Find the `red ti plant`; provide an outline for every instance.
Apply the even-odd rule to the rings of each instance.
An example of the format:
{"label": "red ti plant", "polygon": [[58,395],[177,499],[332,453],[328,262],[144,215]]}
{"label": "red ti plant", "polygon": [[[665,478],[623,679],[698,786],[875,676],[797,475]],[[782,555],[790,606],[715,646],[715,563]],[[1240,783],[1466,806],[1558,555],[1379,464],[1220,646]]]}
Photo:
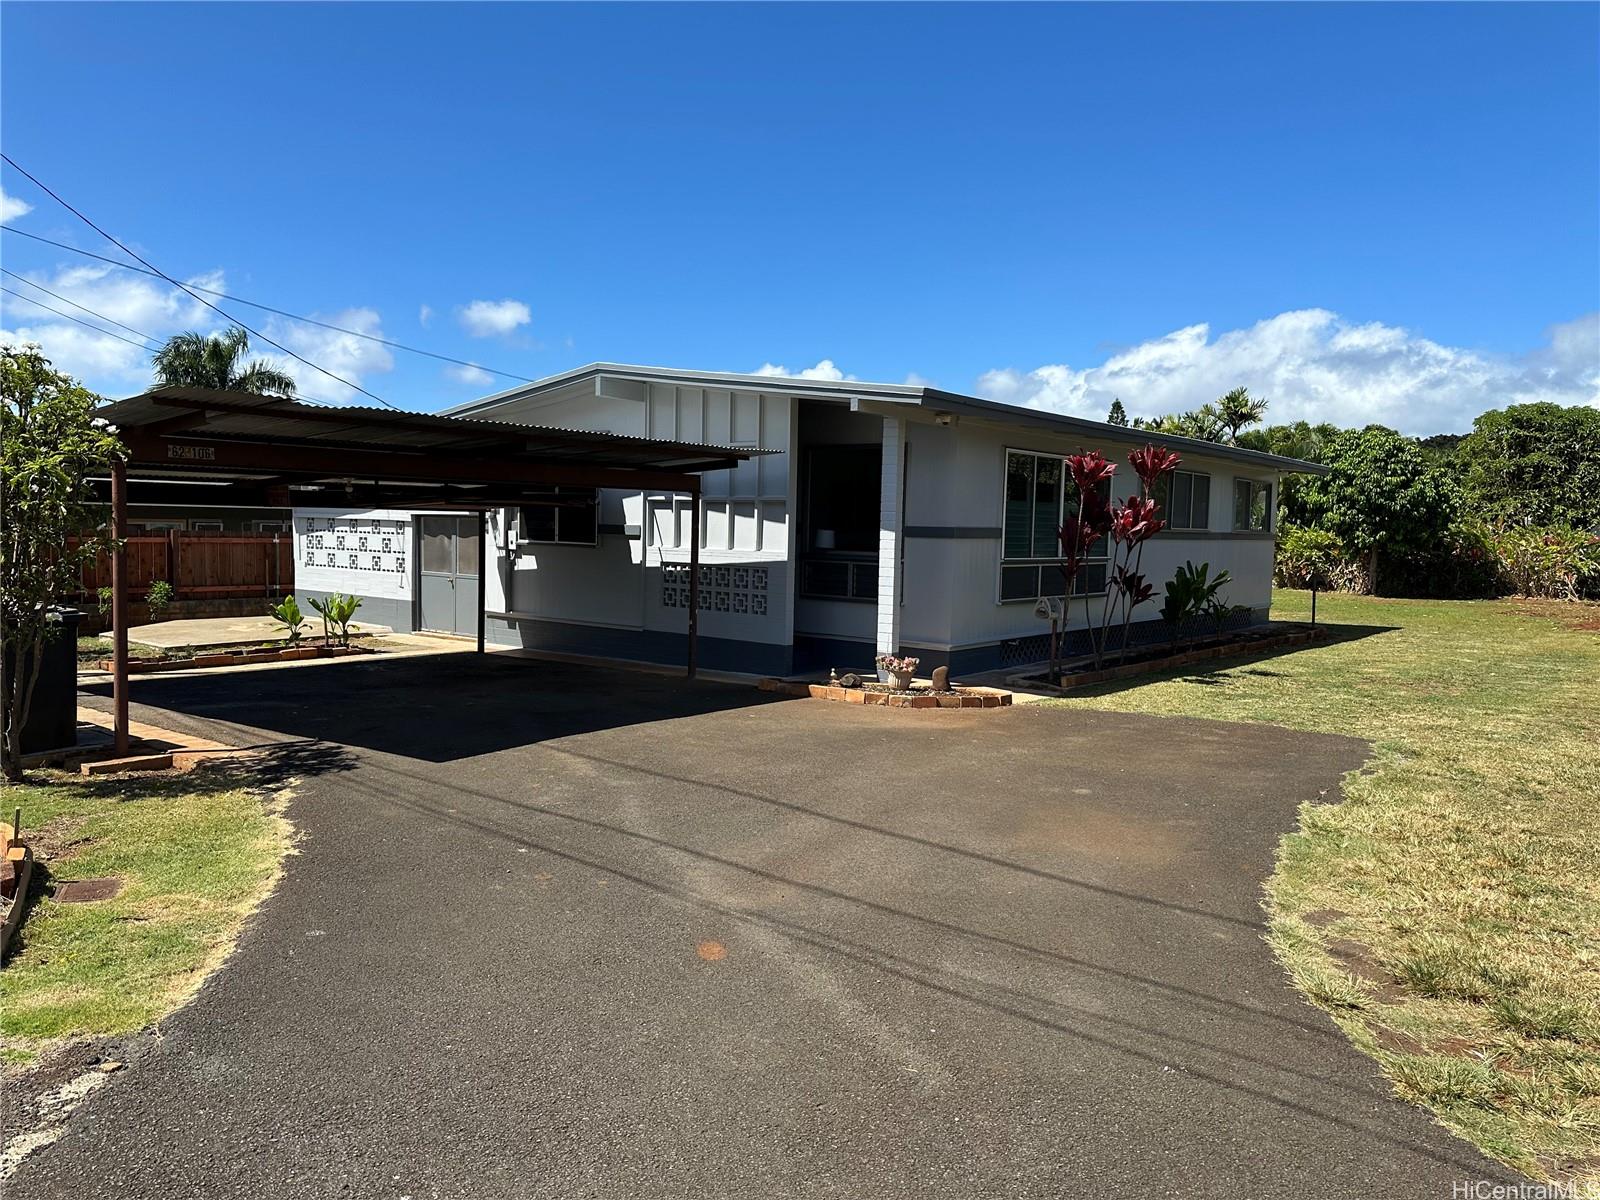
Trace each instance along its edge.
{"label": "red ti plant", "polygon": [[[1061,570],[1064,578],[1063,624],[1070,624],[1070,607],[1075,582],[1093,545],[1111,531],[1113,520],[1112,510],[1100,493],[1100,486],[1112,479],[1117,466],[1106,459],[1100,451],[1081,451],[1066,458],[1066,464],[1079,496],[1079,507],[1077,515],[1066,517],[1059,531],[1062,554]],[[1059,653],[1053,641],[1050,675],[1051,682],[1059,680]],[[1085,611],[1087,619],[1090,601],[1085,598]]]}
{"label": "red ti plant", "polygon": [[[1174,470],[1181,460],[1177,453],[1148,445],[1130,452],[1129,460],[1140,480],[1140,494],[1127,498],[1115,513],[1113,536],[1123,552],[1123,561],[1114,573],[1113,582],[1122,599],[1124,617],[1118,662],[1125,661],[1133,609],[1151,598],[1153,591],[1139,572],[1144,542],[1165,528],[1166,522],[1159,514],[1160,507],[1153,495],[1162,477]],[[1107,630],[1103,627],[1100,646],[1104,649]],[[1108,608],[1112,588],[1107,589]]]}

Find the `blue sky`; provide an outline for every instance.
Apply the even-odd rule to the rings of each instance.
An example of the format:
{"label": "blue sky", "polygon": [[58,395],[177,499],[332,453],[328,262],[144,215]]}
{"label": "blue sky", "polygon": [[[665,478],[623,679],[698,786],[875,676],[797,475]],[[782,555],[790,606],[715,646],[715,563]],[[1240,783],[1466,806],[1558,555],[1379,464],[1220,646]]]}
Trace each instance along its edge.
{"label": "blue sky", "polygon": [[[1532,397],[1595,404],[1600,388],[1600,13],[1596,5],[665,6],[97,5],[7,3],[1,15],[5,152],[167,272],[252,299],[531,377],[602,359],[724,370],[767,368],[907,380],[1100,417],[1113,393],[1135,414],[1192,406],[1240,383],[1269,398],[1274,419],[1380,420],[1417,434],[1464,428],[1481,409]],[[5,267],[154,337],[217,320],[166,287],[6,233],[0,241]],[[443,408],[502,384],[275,318],[272,335],[403,407]],[[4,295],[0,323],[110,395],[139,389],[147,356]],[[9,167],[2,174],[8,225],[105,253],[105,243]],[[347,390],[304,372],[306,394],[344,401]]]}

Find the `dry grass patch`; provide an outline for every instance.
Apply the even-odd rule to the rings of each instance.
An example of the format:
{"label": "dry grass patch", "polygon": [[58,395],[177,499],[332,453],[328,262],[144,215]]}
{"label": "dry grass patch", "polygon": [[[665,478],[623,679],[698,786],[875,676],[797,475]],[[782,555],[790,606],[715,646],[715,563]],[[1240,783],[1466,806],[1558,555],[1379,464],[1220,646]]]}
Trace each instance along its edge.
{"label": "dry grass patch", "polygon": [[183,774],[84,777],[49,771],[36,772],[26,786],[6,788],[5,809],[19,804],[48,872],[36,872],[36,890],[66,879],[117,876],[125,882],[118,896],[90,903],[66,904],[40,893],[0,976],[0,1026],[8,1065],[31,1063],[45,1047],[63,1038],[124,1033],[144,1027],[184,1000],[227,954],[245,919],[275,884],[290,833],[279,802],[218,769]]}
{"label": "dry grass patch", "polygon": [[[1269,723],[1370,739],[1376,750],[1366,769],[1347,778],[1341,803],[1303,807],[1298,831],[1284,839],[1268,890],[1272,945],[1303,992],[1330,1012],[1357,1044],[1375,1057],[1403,1097],[1429,1106],[1447,1126],[1501,1160],[1538,1178],[1600,1185],[1600,752],[1600,648],[1591,607],[1499,602],[1404,601],[1334,595],[1319,597],[1319,620],[1342,628],[1333,643],[1258,662],[1224,661],[1201,678],[1192,671],[1061,701],[1063,705]],[[1275,617],[1306,619],[1307,594],[1283,591],[1275,595]]]}

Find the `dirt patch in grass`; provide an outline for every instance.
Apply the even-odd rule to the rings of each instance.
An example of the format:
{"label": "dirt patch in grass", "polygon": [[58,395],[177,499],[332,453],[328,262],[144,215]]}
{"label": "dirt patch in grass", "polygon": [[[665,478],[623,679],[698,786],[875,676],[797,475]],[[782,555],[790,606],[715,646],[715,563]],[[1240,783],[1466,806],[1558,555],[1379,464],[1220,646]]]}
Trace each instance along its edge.
{"label": "dirt patch in grass", "polygon": [[[1600,759],[1600,606],[1521,601],[1434,602],[1323,595],[1318,620],[1331,626],[1332,641],[1259,664],[1220,662],[1213,671],[1109,688],[1059,705],[1268,723],[1366,738],[1376,746],[1373,760],[1346,779],[1342,797],[1301,807],[1299,829],[1284,839],[1268,890],[1272,945],[1299,987],[1376,1059],[1401,1096],[1431,1108],[1443,1123],[1496,1158],[1537,1178],[1600,1187]],[[1302,621],[1310,608],[1306,593],[1277,592],[1274,617]]]}
{"label": "dirt patch in grass", "polygon": [[1556,620],[1575,630],[1600,633],[1600,603],[1560,601],[1533,599],[1522,599],[1514,602],[1515,611],[1522,615]]}

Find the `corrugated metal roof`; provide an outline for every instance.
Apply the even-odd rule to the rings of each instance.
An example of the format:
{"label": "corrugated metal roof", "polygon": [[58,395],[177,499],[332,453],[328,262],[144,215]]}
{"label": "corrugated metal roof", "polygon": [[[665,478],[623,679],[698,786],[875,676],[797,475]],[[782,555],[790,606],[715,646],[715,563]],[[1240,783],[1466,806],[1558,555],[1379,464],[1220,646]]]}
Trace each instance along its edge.
{"label": "corrugated metal roof", "polygon": [[215,439],[334,448],[462,453],[478,450],[512,453],[533,461],[679,470],[706,460],[740,460],[774,452],[758,448],[669,441],[601,432],[360,406],[330,407],[260,395],[193,387],[170,385],[99,408],[96,415],[119,429],[141,429],[168,424],[189,413],[204,414],[203,432],[189,435]]}

